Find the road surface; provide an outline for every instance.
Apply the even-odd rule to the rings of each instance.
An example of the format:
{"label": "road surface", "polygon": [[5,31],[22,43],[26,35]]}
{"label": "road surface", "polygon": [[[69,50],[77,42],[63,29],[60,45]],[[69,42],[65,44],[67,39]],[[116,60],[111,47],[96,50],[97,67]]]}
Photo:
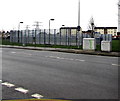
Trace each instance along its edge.
{"label": "road surface", "polygon": [[1,52],[2,54],[2,77],[0,81],[2,85],[2,99],[15,99],[42,98],[50,98],[71,99],[117,99],[118,97],[118,59],[117,57],[113,57],[101,56],[93,55],[75,54],[58,52],[44,51],[27,50],[21,49],[3,48]]}

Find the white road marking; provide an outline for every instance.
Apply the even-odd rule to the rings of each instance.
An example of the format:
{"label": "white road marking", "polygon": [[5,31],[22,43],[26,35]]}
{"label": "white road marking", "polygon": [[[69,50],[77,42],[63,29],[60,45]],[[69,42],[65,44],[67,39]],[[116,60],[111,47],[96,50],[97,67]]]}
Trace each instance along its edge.
{"label": "white road marking", "polygon": [[75,59],[69,58],[63,58],[66,60],[72,60],[73,61]]}
{"label": "white road marking", "polygon": [[102,57],[107,58],[119,58],[117,57],[112,57],[108,56],[110,57],[102,56],[95,56],[97,57],[104,58]]}
{"label": "white road marking", "polygon": [[[19,88],[15,88],[15,90],[25,94],[29,92],[30,91],[21,87],[17,87]],[[6,86],[9,87],[14,87],[16,85],[6,82],[2,83],[1,84]],[[31,96],[35,98],[40,99],[44,96],[41,95],[36,93],[32,95]],[[1,80],[0,80],[1,83],[3,81]]]}
{"label": "white road marking", "polygon": [[2,83],[2,85],[4,85],[8,87],[14,87],[16,85],[6,82]]}
{"label": "white road marking", "polygon": [[69,60],[73,61],[77,60],[78,61],[85,62],[85,60],[78,59],[66,58],[54,56],[44,56],[48,58],[54,58],[59,59],[63,60],[61,59],[65,60]]}
{"label": "white road marking", "polygon": [[56,57],[58,59],[61,57]]}
{"label": "white road marking", "polygon": [[56,57],[59,59],[64,59],[66,58]]}
{"label": "white road marking", "polygon": [[56,56],[48,56],[51,57],[56,58]]}
{"label": "white road marking", "polygon": [[114,66],[120,66],[120,65],[116,64],[111,64]]}
{"label": "white road marking", "polygon": [[36,93],[36,94],[31,95],[31,96],[36,98],[39,99],[43,97],[42,95]]}
{"label": "white road marking", "polygon": [[32,56],[32,54],[23,53],[26,55]]}
{"label": "white road marking", "polygon": [[69,60],[73,60],[75,59],[69,58],[67,59]]}
{"label": "white road marking", "polygon": [[78,61],[84,62],[86,60],[74,59]]}
{"label": "white road marking", "polygon": [[27,54],[31,56],[33,55],[31,54]]}
{"label": "white road marking", "polygon": [[51,58],[58,58],[55,56],[46,56],[44,57]]}
{"label": "white road marking", "polygon": [[32,56],[32,54],[24,52],[21,52],[21,54],[23,54],[27,55]]}
{"label": "white road marking", "polygon": [[17,52],[10,52],[14,54]]}
{"label": "white road marking", "polygon": [[29,90],[25,89],[21,87],[17,88],[15,88],[15,90],[25,94],[28,93]]}

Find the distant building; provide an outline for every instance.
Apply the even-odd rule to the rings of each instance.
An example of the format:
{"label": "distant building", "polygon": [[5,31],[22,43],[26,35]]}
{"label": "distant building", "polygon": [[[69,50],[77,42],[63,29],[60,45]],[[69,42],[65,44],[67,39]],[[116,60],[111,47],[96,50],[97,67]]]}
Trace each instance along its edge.
{"label": "distant building", "polygon": [[93,30],[88,30],[86,31],[82,31],[83,34],[87,34],[91,35],[92,31]]}
{"label": "distant building", "polygon": [[94,28],[95,33],[106,34],[112,34],[112,36],[117,36],[117,27],[95,27],[95,30]]}
{"label": "distant building", "polygon": [[[62,27],[60,28],[61,34],[62,35],[66,35],[67,32],[67,34],[76,35],[77,33],[77,27]],[[82,29],[81,27],[81,31],[82,33]]]}

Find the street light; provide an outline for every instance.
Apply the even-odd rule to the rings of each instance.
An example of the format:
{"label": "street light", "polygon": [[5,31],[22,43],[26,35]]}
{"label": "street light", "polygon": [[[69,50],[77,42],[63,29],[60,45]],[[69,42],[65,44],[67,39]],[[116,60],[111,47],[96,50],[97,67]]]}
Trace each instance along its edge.
{"label": "street light", "polygon": [[50,19],[49,22],[49,45],[50,43],[50,21],[54,21],[56,19]]}
{"label": "street light", "polygon": [[[78,37],[77,35],[78,39],[78,48],[80,48],[80,40],[81,40],[81,44],[82,43],[82,38],[79,36],[83,36],[80,34],[83,34],[79,31],[81,31],[80,22],[80,0],[78,2],[78,27],[77,25]],[[81,38],[81,39],[80,39],[80,38]]]}
{"label": "street light", "polygon": [[18,27],[18,44],[19,42],[19,36],[20,28],[20,24],[24,22],[19,22]]}
{"label": "street light", "polygon": [[18,26],[18,30],[20,30],[20,24],[24,22],[19,22]]}

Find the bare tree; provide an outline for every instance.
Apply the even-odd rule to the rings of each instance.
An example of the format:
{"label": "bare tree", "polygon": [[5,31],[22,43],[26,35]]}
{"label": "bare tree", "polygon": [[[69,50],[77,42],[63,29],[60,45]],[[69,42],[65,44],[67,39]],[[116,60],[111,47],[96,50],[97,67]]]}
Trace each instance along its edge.
{"label": "bare tree", "polygon": [[95,26],[93,17],[92,16],[89,22],[88,29],[89,30],[91,30],[91,36],[93,39],[94,35],[94,30]]}

